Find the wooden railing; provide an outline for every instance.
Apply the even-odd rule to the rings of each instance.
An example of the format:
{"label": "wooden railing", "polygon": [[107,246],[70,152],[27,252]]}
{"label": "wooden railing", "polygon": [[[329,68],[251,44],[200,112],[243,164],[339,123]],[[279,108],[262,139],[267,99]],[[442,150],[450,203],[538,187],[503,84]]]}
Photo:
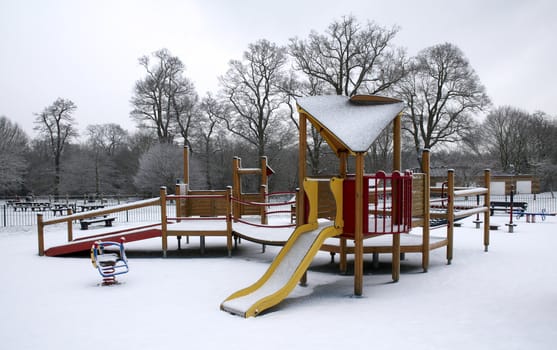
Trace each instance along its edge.
{"label": "wooden railing", "polygon": [[74,220],[80,220],[100,216],[107,215],[119,212],[135,209],[156,205],[160,205],[160,198],[155,198],[119,205],[113,207],[94,210],[78,213],[72,213],[72,209],[68,209],[67,213],[68,215],[43,221],[43,214],[41,213],[37,214],[38,238],[38,252],[39,256],[43,256],[45,251],[44,246],[44,230],[45,226],[64,223],[67,223],[67,241],[69,242],[73,240],[73,226],[72,224]]}

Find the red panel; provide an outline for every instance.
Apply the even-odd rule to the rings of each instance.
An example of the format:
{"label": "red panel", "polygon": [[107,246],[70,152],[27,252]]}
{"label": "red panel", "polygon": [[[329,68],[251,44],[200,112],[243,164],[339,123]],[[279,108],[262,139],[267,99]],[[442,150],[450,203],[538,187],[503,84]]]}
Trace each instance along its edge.
{"label": "red panel", "polygon": [[[409,173],[403,175],[398,172],[391,174],[387,174],[381,171],[375,174],[367,175],[363,176],[362,211],[362,226],[364,235],[373,234],[387,234],[408,232],[411,226],[412,182],[412,175]],[[344,180],[343,187],[343,203],[344,231],[343,236],[349,238],[354,238],[355,230],[355,209],[356,205],[355,194],[355,178],[352,175]],[[370,215],[370,203],[374,211]],[[392,190],[387,191],[388,187]]]}
{"label": "red panel", "polygon": [[355,181],[354,177],[344,178],[343,185],[343,215],[344,223],[343,236],[354,237],[355,227]]}

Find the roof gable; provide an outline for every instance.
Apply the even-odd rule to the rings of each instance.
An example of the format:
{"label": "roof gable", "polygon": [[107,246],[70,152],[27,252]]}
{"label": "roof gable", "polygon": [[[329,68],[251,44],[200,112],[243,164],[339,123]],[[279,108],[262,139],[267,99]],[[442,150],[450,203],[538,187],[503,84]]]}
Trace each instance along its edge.
{"label": "roof gable", "polygon": [[307,115],[310,122],[314,125],[337,154],[341,151],[356,153],[366,152],[384,129],[389,125],[404,108],[402,101],[385,97],[366,95],[359,95],[351,97],[336,95],[301,97],[297,101],[299,112]]}

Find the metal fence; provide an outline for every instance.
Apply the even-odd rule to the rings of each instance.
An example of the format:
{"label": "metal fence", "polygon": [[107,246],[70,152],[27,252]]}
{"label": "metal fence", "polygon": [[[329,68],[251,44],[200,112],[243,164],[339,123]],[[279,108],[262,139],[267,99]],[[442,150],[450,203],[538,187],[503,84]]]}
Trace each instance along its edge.
{"label": "metal fence", "polygon": [[[33,226],[37,224],[37,213],[42,213],[45,220],[61,215],[51,207],[47,206],[23,209],[14,207],[13,204],[7,204],[5,201],[0,207],[0,223],[1,227],[27,226]],[[542,194],[521,194],[513,196],[515,202],[524,202],[528,203],[528,212],[540,212],[543,210],[547,213],[557,213],[557,197],[552,193],[544,193]],[[159,221],[161,216],[160,210],[160,206],[157,205],[115,213],[110,215],[117,217],[117,222],[130,222],[128,223],[151,221]],[[458,198],[458,202],[455,205],[467,206],[476,205],[478,199],[474,196],[470,197]],[[107,207],[125,203],[122,200],[105,200],[99,203]],[[504,196],[491,196],[491,201],[510,201],[510,195]],[[172,212],[176,209],[174,202],[167,202],[167,212]],[[69,207],[76,209],[80,202],[68,202]],[[480,196],[480,204],[483,204],[483,196]]]}
{"label": "metal fence", "polygon": [[[37,214],[40,213],[43,215],[43,219],[46,220],[60,216],[60,211],[51,207],[46,206],[38,207],[19,208],[3,203],[0,207],[0,223],[1,227],[27,226],[32,226],[37,225]],[[161,215],[161,210],[159,205],[112,213],[111,216],[116,217],[117,222],[128,223],[151,221],[160,221]],[[167,203],[167,212],[171,212],[175,210],[175,203]],[[119,204],[116,202],[102,203],[102,205],[106,208]],[[69,206],[73,209],[78,207],[70,204]],[[67,212],[63,210],[64,215]]]}
{"label": "metal fence", "polygon": [[[521,194],[513,196],[513,202],[524,202],[528,204],[527,211],[530,212],[539,212],[544,211],[547,213],[557,213],[557,197],[555,197],[553,193],[545,193],[541,194]],[[479,200],[474,195],[469,197],[461,197],[456,199],[455,206],[474,206],[479,202],[479,204],[483,205],[483,196],[480,196]],[[506,202],[510,202],[510,195],[499,195],[493,196],[492,194],[490,201]]]}

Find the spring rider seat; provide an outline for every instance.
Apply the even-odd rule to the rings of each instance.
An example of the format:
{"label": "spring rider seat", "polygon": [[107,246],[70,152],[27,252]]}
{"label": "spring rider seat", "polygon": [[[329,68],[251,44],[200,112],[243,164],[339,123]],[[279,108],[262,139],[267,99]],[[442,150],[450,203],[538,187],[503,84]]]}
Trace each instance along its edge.
{"label": "spring rider seat", "polygon": [[116,275],[124,274],[129,271],[127,260],[124,248],[123,239],[122,242],[102,241],[96,241],[91,248],[91,261],[93,265],[99,272],[102,278],[102,286],[117,284]]}

